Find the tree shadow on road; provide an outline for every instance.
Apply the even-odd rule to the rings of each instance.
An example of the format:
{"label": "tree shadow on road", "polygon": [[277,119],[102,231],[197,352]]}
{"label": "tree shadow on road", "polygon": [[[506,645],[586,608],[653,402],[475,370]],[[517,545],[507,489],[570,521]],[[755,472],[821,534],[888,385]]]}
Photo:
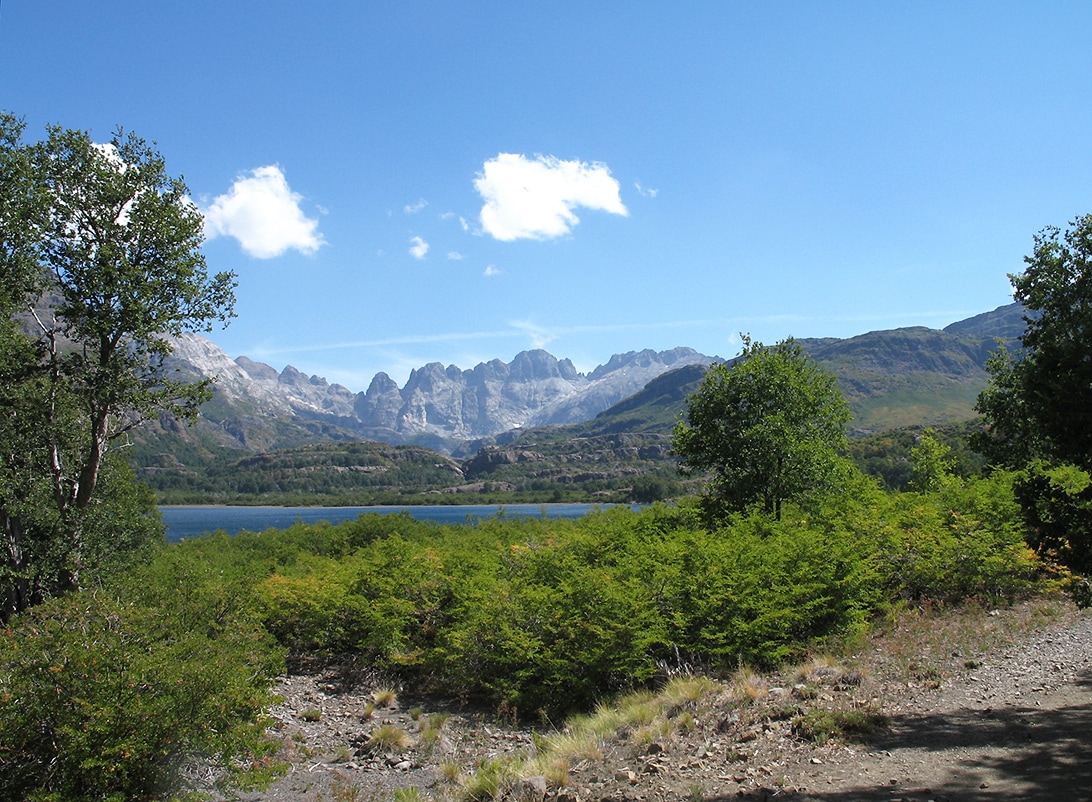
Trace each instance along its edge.
{"label": "tree shadow on road", "polygon": [[[1084,674],[1075,683],[1074,703],[1048,710],[1030,705],[996,710],[962,710],[931,714],[898,716],[867,745],[875,770],[872,782],[852,775],[830,790],[792,794],[769,792],[752,793],[749,798],[792,799],[838,802],[869,802],[876,800],[949,800],[953,802],[978,802],[1003,799],[1038,800],[1092,800],[1092,674]],[[899,777],[895,786],[882,774],[887,754],[908,758],[909,767],[922,764],[921,777]],[[940,772],[927,768],[939,758]]]}

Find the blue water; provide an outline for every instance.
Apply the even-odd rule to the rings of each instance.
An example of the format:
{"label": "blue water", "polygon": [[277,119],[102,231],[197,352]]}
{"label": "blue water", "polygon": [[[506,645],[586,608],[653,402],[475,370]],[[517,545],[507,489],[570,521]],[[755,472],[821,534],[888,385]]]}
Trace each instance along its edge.
{"label": "blue water", "polygon": [[463,524],[502,513],[506,516],[565,518],[577,518],[603,506],[590,504],[515,504],[509,505],[406,506],[320,507],[183,506],[162,506],[160,511],[167,530],[167,540],[174,541],[222,530],[231,535],[244,530],[258,532],[271,528],[286,528],[297,523],[314,523],[320,521],[335,523],[354,519],[366,513],[385,514],[407,512],[417,519],[445,524]]}

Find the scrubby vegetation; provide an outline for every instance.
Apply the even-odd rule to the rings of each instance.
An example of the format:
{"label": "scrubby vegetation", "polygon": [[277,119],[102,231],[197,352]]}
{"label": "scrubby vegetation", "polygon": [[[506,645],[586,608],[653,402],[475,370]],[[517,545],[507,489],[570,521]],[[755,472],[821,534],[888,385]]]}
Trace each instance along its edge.
{"label": "scrubby vegetation", "polygon": [[[825,641],[863,630],[871,618],[902,602],[1010,599],[1036,586],[1040,565],[1024,543],[1010,475],[999,471],[988,478],[960,480],[945,472],[930,490],[890,494],[859,474],[850,490],[811,509],[787,504],[780,522],[761,514],[741,514],[711,523],[698,503],[633,510],[615,507],[576,520],[491,518],[472,526],[438,526],[403,515],[369,515],[338,525],[316,524],[229,537],[222,534],[164,547],[148,566],[93,592],[66,596],[19,617],[0,643],[0,761],[6,765],[7,798],[21,798],[42,787],[76,800],[79,786],[122,794],[134,787],[170,791],[187,762],[210,759],[234,766],[268,767],[257,741],[266,680],[279,670],[282,652],[354,654],[414,687],[460,696],[532,720],[589,710],[607,696],[653,685],[681,663],[728,675],[742,663],[762,667],[800,658]],[[57,753],[71,776],[58,785]]]}

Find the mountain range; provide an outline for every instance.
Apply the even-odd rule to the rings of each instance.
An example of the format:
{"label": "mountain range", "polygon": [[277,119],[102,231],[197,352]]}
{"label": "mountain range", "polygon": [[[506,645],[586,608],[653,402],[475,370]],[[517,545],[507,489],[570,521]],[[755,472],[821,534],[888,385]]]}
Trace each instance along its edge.
{"label": "mountain range", "polygon": [[201,425],[207,429],[210,423],[245,450],[268,448],[280,437],[267,425],[271,420],[290,421],[312,433],[325,433],[336,440],[351,437],[395,444],[417,444],[449,452],[462,443],[481,440],[524,428],[585,421],[641,389],[648,381],[683,365],[707,365],[716,360],[685,347],[659,352],[648,350],[617,355],[588,374],[579,373],[568,359],[559,359],[543,350],[522,351],[508,363],[496,359],[466,370],[433,362],[412,371],[403,388],[385,373],[376,374],[366,392],[356,393],[317,376],[308,376],[289,365],[279,372],[270,366],[244,357],[233,360],[207,338],[192,334],[179,337],[165,369],[193,378],[216,378],[214,401],[202,408]]}
{"label": "mountain range", "polygon": [[[578,372],[570,361],[539,350],[521,352],[508,364],[498,359],[467,369],[432,362],[413,371],[402,388],[385,373],[376,374],[366,392],[354,392],[288,366],[281,371],[243,356],[233,360],[208,339],[191,334],[179,338],[166,368],[193,379],[215,377],[214,398],[202,408],[198,425],[188,429],[165,417],[148,423],[134,444],[134,462],[142,466],[187,464],[221,457],[260,453],[321,442],[378,441],[386,444],[423,446],[456,458],[469,459],[485,448],[519,441],[521,433],[552,427],[574,427],[582,431],[668,433],[708,365],[722,359],[682,347],[665,351],[639,350],[617,355],[588,374]],[[1013,304],[953,324],[942,330],[914,327],[872,332],[849,338],[799,339],[806,352],[835,376],[854,413],[852,434],[863,435],[911,425],[941,425],[972,418],[975,399],[986,383],[985,362],[999,340],[1014,342],[1023,330],[1023,309]]]}

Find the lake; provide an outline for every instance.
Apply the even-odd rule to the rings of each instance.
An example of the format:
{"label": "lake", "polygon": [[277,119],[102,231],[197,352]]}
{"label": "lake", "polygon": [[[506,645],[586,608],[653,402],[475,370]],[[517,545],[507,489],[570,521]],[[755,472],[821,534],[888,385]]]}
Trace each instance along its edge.
{"label": "lake", "polygon": [[593,504],[512,504],[496,505],[320,507],[228,506],[162,506],[160,511],[167,529],[166,536],[169,542],[222,530],[232,535],[244,530],[258,532],[271,528],[286,528],[298,523],[314,523],[320,521],[339,523],[369,513],[387,514],[405,512],[420,520],[446,524],[463,524],[502,513],[507,516],[562,518],[577,518],[605,506]]}

